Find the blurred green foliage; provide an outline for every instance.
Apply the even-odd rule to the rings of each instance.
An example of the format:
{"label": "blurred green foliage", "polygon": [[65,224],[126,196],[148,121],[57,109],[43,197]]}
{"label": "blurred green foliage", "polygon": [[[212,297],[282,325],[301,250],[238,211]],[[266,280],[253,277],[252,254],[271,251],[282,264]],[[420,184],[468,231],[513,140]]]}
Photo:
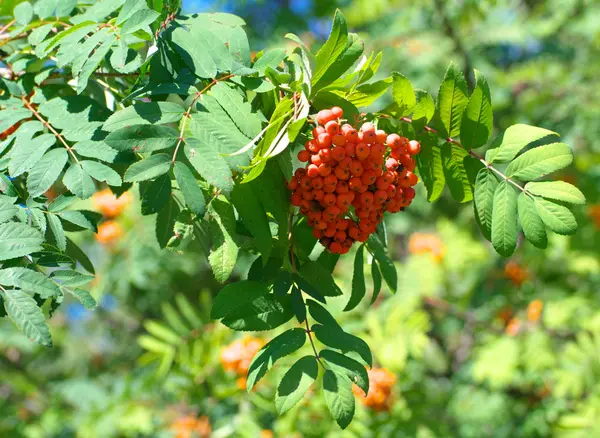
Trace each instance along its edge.
{"label": "blurred green foliage", "polygon": [[[313,2],[315,7],[299,14],[274,2],[238,3],[236,11],[257,31],[253,46],[282,46],[284,32],[313,32],[315,43],[321,41],[323,24],[337,5],[342,7],[352,30],[362,34],[369,50],[384,50],[382,76],[396,69],[433,94],[450,59],[470,73],[473,67],[485,72],[493,92],[496,131],[515,123],[528,123],[556,131],[576,150],[576,163],[562,177],[581,186],[589,203],[574,210],[581,228],[575,237],[551,236],[548,250],[541,251],[524,242],[507,265],[479,235],[469,207],[457,206],[446,193],[436,204],[427,204],[422,186],[411,208],[387,224],[400,278],[397,295],[381,297],[373,307],[342,313],[347,297],[330,300],[346,330],[365,338],[373,351],[376,365],[396,373],[389,412],[378,412],[361,405],[351,426],[343,433],[332,423],[320,394],[310,397],[278,419],[274,414],[273,397],[278,367],[249,395],[238,388],[236,373],[224,371],[219,353],[239,336],[208,319],[211,298],[218,290],[201,251],[163,251],[144,235],[153,233],[153,226],[132,207],[116,220],[126,232],[114,245],[100,245],[92,240],[81,242],[98,266],[99,278],[90,291],[102,305],[93,313],[72,302],[50,321],[56,347],[48,351],[31,343],[4,319],[0,326],[0,435],[15,437],[180,437],[171,425],[185,415],[208,416],[214,437],[268,437],[267,429],[279,437],[600,437],[600,210],[591,207],[600,203],[599,89],[596,77],[600,67],[600,4],[586,0],[426,2],[361,0],[337,2]],[[334,272],[341,288],[348,292],[351,282],[352,256],[344,257]],[[244,279],[253,260],[241,260],[234,275]],[[283,370],[310,350],[308,345],[278,366]],[[251,10],[270,7],[275,13],[264,27],[265,17]],[[418,245],[423,233],[434,234],[433,245]]]}

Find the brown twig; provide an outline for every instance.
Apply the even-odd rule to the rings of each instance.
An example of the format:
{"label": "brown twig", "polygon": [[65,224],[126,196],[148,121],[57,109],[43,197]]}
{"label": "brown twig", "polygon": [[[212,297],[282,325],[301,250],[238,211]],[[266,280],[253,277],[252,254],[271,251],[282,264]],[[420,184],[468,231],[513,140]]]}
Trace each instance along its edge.
{"label": "brown twig", "polygon": [[14,19],[1,28],[0,29],[0,34],[4,33],[6,30],[16,23],[16,20]]}

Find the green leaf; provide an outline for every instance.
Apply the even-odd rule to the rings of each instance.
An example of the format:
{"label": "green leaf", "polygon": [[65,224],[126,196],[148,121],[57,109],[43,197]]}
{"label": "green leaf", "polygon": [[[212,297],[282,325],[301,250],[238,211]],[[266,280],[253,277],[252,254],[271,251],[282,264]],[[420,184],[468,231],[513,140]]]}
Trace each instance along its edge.
{"label": "green leaf", "polygon": [[252,281],[239,281],[225,286],[217,295],[212,305],[211,314],[211,319],[220,319],[225,317],[229,314],[238,310],[246,306],[253,301],[269,293],[269,286],[266,282]]}
{"label": "green leaf", "polygon": [[333,371],[340,374],[345,374],[349,379],[363,390],[366,396],[369,390],[369,381],[368,374],[364,366],[357,361],[349,357],[332,350],[325,349],[325,350],[320,351],[319,356],[330,368]]}
{"label": "green leaf", "polygon": [[95,277],[90,275],[80,273],[80,272],[72,270],[58,270],[51,272],[50,277],[54,280],[60,282],[62,286],[67,287],[76,287],[84,285],[89,283],[95,279]]}
{"label": "green leaf", "polygon": [[208,210],[210,218],[209,227],[210,233],[213,239],[213,245],[209,257],[209,262],[212,268],[216,281],[223,283],[228,279],[234,269],[238,254],[239,249],[234,239],[235,235],[236,224],[233,207],[225,197],[221,195],[210,202]]}
{"label": "green leaf", "polygon": [[25,224],[13,222],[0,224],[0,261],[7,260],[28,255],[33,252],[41,250],[41,246],[44,241],[42,234],[36,229]]}
{"label": "green leaf", "polygon": [[154,125],[178,122],[181,120],[185,111],[180,105],[170,102],[147,102],[145,103],[138,103],[115,113],[108,118],[103,125],[103,131],[113,132],[126,127],[137,125]]}
{"label": "green leaf", "polygon": [[117,155],[117,152],[102,141],[84,140],[75,144],[72,148],[78,155],[89,158],[94,158],[106,162],[112,163],[115,159]]}
{"label": "green leaf", "polygon": [[93,52],[85,62],[82,69],[77,75],[77,93],[79,94],[83,92],[87,86],[89,78],[94,72],[117,40],[116,35],[109,35],[103,39],[99,45],[95,47]]}
{"label": "green leaf", "polygon": [[423,127],[431,121],[435,113],[435,104],[433,98],[426,90],[416,89],[415,92],[417,102],[413,109],[412,119],[415,130],[423,129]]}
{"label": "green leaf", "polygon": [[124,182],[136,182],[149,180],[165,174],[171,169],[171,156],[161,153],[149,157],[133,164],[127,169],[123,178]]}
{"label": "green leaf", "polygon": [[64,149],[53,149],[46,153],[37,164],[30,172],[27,179],[27,188],[31,197],[36,197],[40,196],[50,189],[50,188],[58,178],[68,160],[68,152]]}
{"label": "green leaf", "polygon": [[535,203],[537,211],[542,220],[547,227],[554,232],[563,235],[571,235],[575,233],[577,228],[577,223],[575,217],[566,207],[541,198],[536,198]]}
{"label": "green leaf", "polygon": [[231,194],[231,199],[244,224],[255,238],[255,243],[258,248],[265,263],[269,259],[272,246],[272,239],[268,219],[257,194],[249,184],[236,184]]}
{"label": "green leaf", "polygon": [[275,403],[278,415],[282,415],[298,403],[303,397],[310,387],[318,377],[318,365],[314,356],[305,356],[300,359],[286,372],[278,386],[275,398]]}
{"label": "green leaf", "polygon": [[[386,78],[378,81],[358,86],[351,94],[347,96],[347,100],[357,108],[369,106],[386,93],[386,92],[393,82],[393,78]],[[348,115],[344,114],[347,119]]]}
{"label": "green leaf", "polygon": [[364,244],[358,248],[354,262],[354,273],[352,279],[352,293],[349,301],[343,311],[348,311],[354,309],[361,301],[366,293],[366,289],[364,273]]}
{"label": "green leaf", "polygon": [[49,227],[51,231],[57,246],[62,252],[66,250],[67,243],[64,231],[61,220],[57,215],[53,214],[49,214],[47,217]]}
{"label": "green leaf", "polygon": [[179,137],[179,133],[175,130],[169,127],[153,125],[135,125],[122,128],[110,133],[104,140],[105,143],[115,150],[122,152],[147,153],[171,148],[175,146]]}
{"label": "green leaf", "polygon": [[338,325],[332,325],[324,326],[319,324],[315,324],[311,328],[320,342],[329,347],[340,350],[343,353],[353,352],[361,358],[365,365],[372,366],[372,353],[367,343],[358,337],[345,332]]}
{"label": "green leaf", "polygon": [[512,255],[516,248],[518,232],[517,215],[517,195],[515,191],[508,182],[501,182],[497,187],[494,194],[492,218],[491,240],[494,247],[499,254],[505,257]]}
{"label": "green leaf", "polygon": [[491,171],[486,168],[480,170],[477,174],[474,186],[474,192],[473,196],[475,213],[482,233],[488,240],[491,240],[492,218],[494,198],[494,194],[499,183],[497,178]]}
{"label": "green leaf", "polygon": [[224,325],[234,330],[241,331],[261,331],[274,329],[287,322],[294,317],[289,296],[279,297],[272,294],[268,294],[260,297],[250,302],[245,307],[232,312],[225,317],[221,321]]}
{"label": "green leaf", "polygon": [[188,138],[184,147],[185,154],[190,163],[199,174],[210,184],[221,189],[225,193],[229,193],[233,188],[233,181],[229,167],[226,161],[210,143],[197,138]]}
{"label": "green leaf", "polygon": [[260,76],[264,76],[267,69],[268,68],[276,69],[286,56],[285,50],[281,49],[273,49],[266,52],[259,58],[256,61],[253,65],[253,69],[257,70]]}
{"label": "green leaf", "polygon": [[486,144],[491,135],[493,127],[493,115],[490,91],[486,78],[478,70],[474,70],[475,74],[476,84],[465,111],[463,115],[462,125],[460,131],[462,144],[469,149],[473,148],[477,148]]}
{"label": "green leaf", "polygon": [[96,232],[97,228],[96,223],[100,216],[98,213],[98,217],[94,217],[97,213],[89,211],[79,211],[69,210],[60,212],[58,214],[63,220],[82,228],[85,229]]}
{"label": "green leaf", "polygon": [[405,76],[396,72],[392,72],[393,81],[392,94],[395,102],[399,109],[398,112],[398,118],[409,115],[417,103],[415,93],[411,83]]}
{"label": "green leaf", "polygon": [[419,175],[427,190],[427,198],[429,202],[435,202],[441,195],[445,186],[445,176],[444,167],[442,163],[442,157],[441,148],[437,146],[437,138],[430,134],[424,134],[421,140],[421,152],[415,156]]}
{"label": "green leaf", "polygon": [[526,184],[525,188],[529,193],[546,198],[569,203],[582,205],[586,203],[585,195],[576,187],[564,181],[544,181],[542,182],[530,182]]}
{"label": "green leaf", "polygon": [[228,41],[223,41],[222,36],[227,34],[226,27],[208,19],[207,14],[200,14],[186,19],[177,19],[181,25],[170,27],[165,37],[171,42],[171,46],[181,55],[185,63],[194,74],[202,78],[215,78],[218,72],[231,71],[233,60],[232,56],[227,46]]}
{"label": "green leaf", "polygon": [[517,178],[526,181],[530,181],[540,178],[570,165],[573,160],[573,153],[570,147],[563,143],[552,143],[552,144],[536,147],[522,154],[509,164],[506,170],[507,176]]}
{"label": "green leaf", "polygon": [[352,383],[344,374],[340,374],[330,370],[326,370],[323,377],[323,386],[325,399],[328,409],[339,426],[344,429],[350,424],[354,415],[355,407],[355,401],[352,389]]}
{"label": "green leaf", "polygon": [[437,110],[441,124],[441,134],[445,137],[455,137],[459,135],[462,121],[463,113],[468,104],[467,89],[467,84],[463,74],[455,64],[451,63],[446,73],[438,92]]}
{"label": "green leaf", "polygon": [[88,291],[81,289],[73,289],[67,288],[67,291],[77,299],[86,309],[91,310],[97,307],[97,302]]}
{"label": "green leaf", "polygon": [[40,136],[22,141],[17,140],[11,151],[9,166],[9,173],[13,178],[31,170],[40,160],[49,148],[54,145],[56,141],[56,137],[51,134],[42,134]]}
{"label": "green leaf", "polygon": [[156,219],[156,228],[155,230],[158,243],[161,248],[165,248],[175,233],[174,229],[177,217],[180,212],[178,205],[174,198],[171,196],[165,206],[158,212]]}
{"label": "green leaf", "polygon": [[373,292],[371,302],[371,304],[375,303],[378,297],[382,287],[382,276],[376,259],[373,259],[371,265],[371,271],[373,282]]}
{"label": "green leaf", "polygon": [[4,307],[8,316],[19,329],[23,331],[28,338],[37,343],[48,347],[52,346],[51,336],[42,311],[37,305],[35,300],[30,296],[24,292],[18,289],[7,289],[2,291],[2,296],[4,300]]}
{"label": "green leaf", "polygon": [[33,17],[33,8],[31,4],[27,1],[18,4],[14,9],[13,12],[14,17],[17,23],[22,26],[27,26]]}
{"label": "green leaf", "polygon": [[152,181],[140,184],[141,210],[142,215],[149,215],[157,213],[165,207],[171,197],[171,180],[168,175],[163,175]]}
{"label": "green leaf", "polygon": [[285,185],[285,180],[276,160],[269,160],[266,165],[265,169],[259,177],[248,184],[257,195],[266,213],[271,214],[278,224],[278,234],[281,242],[287,242],[289,230],[288,227],[288,221],[290,202],[289,193]]}
{"label": "green leaf", "polygon": [[308,299],[306,302],[310,315],[316,321],[321,324],[328,327],[338,327],[341,331],[341,328],[333,316],[321,305],[315,301]]}
{"label": "green leaf", "polygon": [[122,183],[120,175],[113,169],[101,163],[93,161],[85,160],[86,161],[81,161],[81,165],[86,172],[92,177],[98,181],[105,182],[109,185],[115,187],[120,187]]}
{"label": "green leaf", "polygon": [[326,300],[325,296],[315,287],[303,278],[296,274],[292,274],[293,281],[298,287],[302,291],[318,301],[325,304]]}
{"label": "green leaf", "polygon": [[21,289],[26,292],[37,294],[43,299],[60,295],[60,291],[58,287],[42,273],[21,267],[14,267],[0,270],[0,285],[15,287]]}
{"label": "green leaf", "polygon": [[181,162],[175,162],[174,167],[174,175],[177,181],[177,183],[183,195],[186,204],[192,213],[199,216],[203,216],[206,209],[206,202],[202,191],[192,172],[187,165]]}
{"label": "green leaf", "polygon": [[330,34],[326,42],[320,49],[315,56],[315,67],[312,79],[312,85],[317,84],[321,78],[331,66],[335,63],[338,58],[346,48],[348,43],[348,34],[346,21],[342,13],[338,10],[336,10]]}
{"label": "green leaf", "polygon": [[394,293],[397,291],[398,278],[396,268],[393,262],[389,257],[385,248],[377,236],[372,233],[367,242],[367,246],[373,254],[379,265],[383,278],[391,291]]}
{"label": "green leaf", "polygon": [[[305,304],[300,289],[295,286],[292,289],[290,296],[290,300],[292,309],[299,323],[303,323],[306,319],[307,312]],[[281,293],[279,296],[283,296]]]}
{"label": "green leaf", "polygon": [[0,196],[0,223],[9,221],[19,213],[19,207],[13,204],[13,199],[7,198],[9,199],[4,199]]}
{"label": "green leaf", "polygon": [[533,198],[523,193],[521,193],[518,198],[518,209],[519,221],[523,230],[525,237],[529,241],[535,246],[543,249],[547,247],[547,237],[546,228],[536,208],[535,201]]}
{"label": "green leaf", "polygon": [[160,15],[158,12],[152,10],[146,9],[142,9],[144,10],[139,10],[126,20],[121,30],[121,35],[131,34],[139,30],[144,28],[154,22]]}
{"label": "green leaf", "polygon": [[520,151],[530,144],[551,136],[559,136],[555,132],[533,126],[522,124],[517,124],[511,126],[500,136],[493,141],[493,148],[488,150],[485,157],[487,161],[491,163],[495,162],[500,163],[508,162],[514,159]]}
{"label": "green leaf", "polygon": [[262,119],[257,113],[252,111],[252,106],[249,102],[245,102],[243,97],[239,92],[234,90],[222,81],[210,89],[211,93],[233,121],[239,130],[247,137],[252,138],[256,136],[262,129]]}
{"label": "green leaf", "polygon": [[473,193],[467,172],[464,165],[464,159],[469,153],[455,144],[446,142],[441,149],[442,161],[443,162],[445,178],[453,198],[460,203],[471,201],[473,198]]}
{"label": "green leaf", "polygon": [[340,77],[351,68],[362,54],[364,49],[364,43],[357,34],[350,33],[348,36],[348,40],[345,48],[339,56],[330,66],[319,80],[313,85],[313,94],[320,89],[326,87]]}
{"label": "green leaf", "polygon": [[255,385],[266,373],[274,365],[276,361],[296,351],[302,347],[306,340],[306,330],[299,328],[294,328],[286,331],[276,337],[266,344],[254,357],[249,367],[246,384],[247,391],[250,391]]}
{"label": "green leaf", "polygon": [[77,163],[70,166],[63,178],[63,182],[69,191],[81,199],[88,199],[95,193],[96,189],[95,183],[88,173],[85,171],[80,163]]}
{"label": "green leaf", "polygon": [[84,269],[92,274],[95,274],[95,270],[93,264],[85,252],[69,238],[66,238],[66,253],[70,256],[75,260],[79,262]]}
{"label": "green leaf", "polygon": [[301,266],[299,270],[299,274],[321,293],[323,296],[337,296],[342,295],[342,291],[336,283],[331,273],[325,268],[318,263],[310,261]]}

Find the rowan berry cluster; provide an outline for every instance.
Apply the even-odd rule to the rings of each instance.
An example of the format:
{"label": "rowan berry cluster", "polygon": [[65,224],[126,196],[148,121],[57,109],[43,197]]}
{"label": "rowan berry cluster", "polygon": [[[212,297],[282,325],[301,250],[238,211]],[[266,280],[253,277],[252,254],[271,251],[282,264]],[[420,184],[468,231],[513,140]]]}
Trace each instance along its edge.
{"label": "rowan berry cluster", "polygon": [[212,431],[209,419],[207,416],[196,417],[193,415],[188,415],[179,418],[171,424],[170,429],[175,438],[191,438],[195,437],[202,438],[207,438],[211,436]]}
{"label": "rowan berry cluster", "polygon": [[369,122],[363,123],[359,130],[347,123],[342,123],[343,110],[337,107],[319,112],[315,119],[316,125],[312,132],[312,139],[306,142],[304,149],[298,153],[298,159],[307,166],[297,169],[288,187],[292,192],[291,203],[300,208],[300,213],[306,216],[308,223],[313,229],[313,234],[331,253],[346,254],[355,241],[365,242],[383,219],[384,212],[396,213],[409,205],[416,195],[413,186],[417,184],[418,178],[414,172],[415,166],[414,156],[420,151],[420,143],[395,134],[389,135]]}
{"label": "rowan berry cluster", "polygon": [[409,237],[408,250],[410,254],[430,254],[436,262],[440,263],[443,260],[445,252],[445,247],[443,242],[436,234],[415,232]]}
{"label": "rowan berry cluster", "polygon": [[364,405],[377,411],[386,411],[390,409],[391,405],[391,390],[396,381],[396,376],[391,372],[384,368],[373,368],[368,370],[367,369],[369,380],[369,391],[367,396],[365,397],[361,389],[354,385],[353,386],[353,392],[358,396],[363,396],[359,398]]}
{"label": "rowan berry cluster", "polygon": [[107,188],[94,194],[91,200],[95,209],[102,213],[104,217],[108,219],[99,225],[95,238],[100,243],[104,245],[111,245],[117,242],[123,236],[124,231],[119,222],[114,219],[121,215],[126,208],[132,203],[132,197],[130,193],[126,192],[117,198],[111,190]]}

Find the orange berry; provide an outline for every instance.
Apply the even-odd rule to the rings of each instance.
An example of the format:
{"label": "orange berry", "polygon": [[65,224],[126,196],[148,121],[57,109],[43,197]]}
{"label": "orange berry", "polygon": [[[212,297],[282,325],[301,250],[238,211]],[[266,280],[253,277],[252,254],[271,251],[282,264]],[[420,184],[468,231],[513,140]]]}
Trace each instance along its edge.
{"label": "orange berry", "polygon": [[397,169],[398,165],[398,161],[395,159],[390,157],[390,158],[387,159],[385,164],[387,169],[392,170],[393,170]]}
{"label": "orange berry", "polygon": [[331,151],[331,155],[334,160],[338,162],[342,160],[346,157],[346,153],[345,148],[340,147],[336,147]]}
{"label": "orange berry", "polygon": [[358,143],[355,150],[356,158],[357,158],[362,161],[368,158],[370,154],[370,150],[367,144],[363,143]]}
{"label": "orange berry", "polygon": [[345,146],[346,142],[346,141],[345,137],[341,134],[338,133],[338,134],[333,135],[332,139],[332,143],[337,146]]}
{"label": "orange berry", "polygon": [[324,163],[323,162],[319,154],[313,154],[310,159],[311,163],[316,165],[317,166],[318,166]]}
{"label": "orange berry", "polygon": [[336,186],[336,192],[339,194],[343,194],[348,193],[349,189],[349,186],[347,182],[342,180],[343,181],[338,181],[337,185]]}
{"label": "orange berry", "polygon": [[331,108],[331,111],[335,117],[336,118],[338,119],[343,117],[343,110],[339,106],[335,106]]}
{"label": "orange berry", "polygon": [[322,148],[324,149],[320,149],[319,154],[318,152],[320,158],[323,163],[328,163],[332,161],[333,159],[331,153],[331,149],[327,148]]}
{"label": "orange berry", "polygon": [[350,157],[354,157],[355,155],[355,151],[356,145],[353,143],[346,143],[344,147],[345,148],[346,156]]}
{"label": "orange berry", "polygon": [[321,148],[328,148],[331,146],[332,142],[331,136],[327,133],[319,134],[317,138],[317,142],[316,142],[320,149]]}
{"label": "orange berry", "polygon": [[334,172],[336,177],[341,180],[346,180],[350,177],[350,173],[349,170],[346,169],[341,167],[337,167]]}
{"label": "orange berry", "polygon": [[108,220],[99,225],[97,232],[95,236],[96,241],[104,245],[112,245],[121,238],[123,234],[123,230],[120,224],[113,220]]}
{"label": "orange berry", "polygon": [[356,160],[353,160],[350,167],[350,172],[352,176],[359,177],[363,174],[363,167],[360,161]]}
{"label": "orange berry", "polygon": [[318,168],[318,174],[323,177],[325,177],[331,174],[332,170],[332,168],[326,164],[321,164]]}
{"label": "orange berry", "polygon": [[317,126],[312,130],[313,138],[317,138],[319,134],[325,133],[326,131],[324,126]]}
{"label": "orange berry", "polygon": [[327,122],[325,126],[325,128],[326,132],[333,136],[339,133],[340,131],[339,123],[334,120],[330,120],[332,121]]}

